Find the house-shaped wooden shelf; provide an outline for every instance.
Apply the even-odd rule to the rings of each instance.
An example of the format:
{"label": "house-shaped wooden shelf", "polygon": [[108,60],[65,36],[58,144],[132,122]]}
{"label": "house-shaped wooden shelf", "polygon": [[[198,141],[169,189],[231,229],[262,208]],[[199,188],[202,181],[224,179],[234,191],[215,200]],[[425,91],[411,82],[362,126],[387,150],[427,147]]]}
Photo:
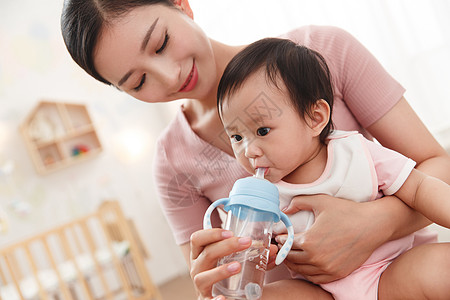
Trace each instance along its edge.
{"label": "house-shaped wooden shelf", "polygon": [[36,169],[39,174],[44,174],[64,168],[85,160],[96,156],[103,150],[94,126],[85,105],[81,104],[56,102],[45,101],[41,101],[30,113],[22,124],[20,129],[31,157]]}

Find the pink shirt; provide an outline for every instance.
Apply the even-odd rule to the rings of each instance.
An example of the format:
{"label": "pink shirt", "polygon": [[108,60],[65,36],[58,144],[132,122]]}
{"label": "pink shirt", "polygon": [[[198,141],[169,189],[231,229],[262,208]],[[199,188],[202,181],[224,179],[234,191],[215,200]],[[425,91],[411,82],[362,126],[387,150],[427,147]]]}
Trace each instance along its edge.
{"label": "pink shirt", "polygon": [[[178,244],[189,242],[190,234],[202,228],[203,215],[211,202],[227,196],[235,180],[248,175],[235,159],[201,139],[193,132],[184,115],[181,108],[174,121],[167,127],[158,140],[154,164],[155,181],[159,194],[159,200]],[[356,130],[369,137],[364,128],[374,123],[393,107],[401,98],[405,89],[389,75],[375,58],[350,34],[339,28],[324,26],[305,26],[292,31],[283,36],[313,49],[322,54],[328,63],[332,75],[335,94],[332,118],[336,128],[340,130]],[[220,219],[217,214],[211,219],[216,226],[220,226]]]}

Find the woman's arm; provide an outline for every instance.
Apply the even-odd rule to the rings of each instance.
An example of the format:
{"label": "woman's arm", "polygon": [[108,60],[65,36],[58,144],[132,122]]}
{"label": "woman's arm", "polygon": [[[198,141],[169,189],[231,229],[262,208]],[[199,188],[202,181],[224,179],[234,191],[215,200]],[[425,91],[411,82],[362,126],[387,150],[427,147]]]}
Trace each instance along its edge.
{"label": "woman's arm", "polygon": [[450,184],[450,156],[431,134],[408,103],[403,96],[398,103],[386,114],[379,120],[367,128],[372,135],[385,147],[392,149],[414,160],[417,164],[416,168],[424,173],[438,178]]}
{"label": "woman's arm", "polygon": [[[295,197],[286,213],[293,213],[299,209],[313,210],[316,220],[314,224],[292,248],[303,251],[291,251],[286,263],[289,268],[304,275],[307,279],[317,283],[329,282],[346,276],[360,266],[371,255],[373,251],[385,242],[403,237],[426,226],[431,223],[424,216],[410,208],[394,196],[388,196],[375,201],[364,203],[356,203],[349,201],[341,200],[325,195]],[[418,163],[417,168],[427,174],[432,175],[448,183],[450,182],[450,157],[433,137],[403,97],[396,105],[381,118],[368,128],[369,132],[384,146],[397,151],[413,159]],[[280,236],[281,242],[284,237]]]}
{"label": "woman's arm", "polygon": [[[403,96],[398,103],[383,117],[368,128],[369,132],[385,147],[392,149],[414,160],[417,164],[416,168],[424,173],[435,177],[447,183],[450,183],[450,157],[443,147],[438,143],[425,126]],[[389,240],[400,238],[417,230],[430,223],[424,216],[414,211],[409,213],[405,208],[404,213],[396,214],[398,221],[394,220],[391,223],[393,231]],[[422,227],[417,228],[418,224]]]}

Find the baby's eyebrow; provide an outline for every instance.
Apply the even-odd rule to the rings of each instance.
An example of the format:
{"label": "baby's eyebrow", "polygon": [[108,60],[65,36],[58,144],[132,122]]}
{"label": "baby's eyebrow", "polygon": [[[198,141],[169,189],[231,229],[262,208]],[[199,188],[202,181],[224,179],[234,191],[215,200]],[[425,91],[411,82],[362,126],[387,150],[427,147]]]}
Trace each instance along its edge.
{"label": "baby's eyebrow", "polygon": [[237,129],[237,127],[233,125],[229,126],[226,126],[224,127],[226,131],[236,131]]}

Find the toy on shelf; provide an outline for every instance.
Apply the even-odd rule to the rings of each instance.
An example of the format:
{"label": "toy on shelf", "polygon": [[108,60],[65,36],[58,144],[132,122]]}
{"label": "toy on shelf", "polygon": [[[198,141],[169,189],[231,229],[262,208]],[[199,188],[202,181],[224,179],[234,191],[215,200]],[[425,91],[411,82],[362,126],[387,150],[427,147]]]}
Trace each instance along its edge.
{"label": "toy on shelf", "polygon": [[72,153],[71,151],[72,156],[77,156],[89,152],[89,147],[81,144],[82,145],[77,145],[72,148]]}
{"label": "toy on shelf", "polygon": [[96,132],[95,128],[85,105],[81,104],[56,102],[45,101],[41,101],[29,114],[21,126],[21,132],[37,172],[40,174],[46,174],[72,165],[86,159],[94,157],[102,151],[102,146]]}

